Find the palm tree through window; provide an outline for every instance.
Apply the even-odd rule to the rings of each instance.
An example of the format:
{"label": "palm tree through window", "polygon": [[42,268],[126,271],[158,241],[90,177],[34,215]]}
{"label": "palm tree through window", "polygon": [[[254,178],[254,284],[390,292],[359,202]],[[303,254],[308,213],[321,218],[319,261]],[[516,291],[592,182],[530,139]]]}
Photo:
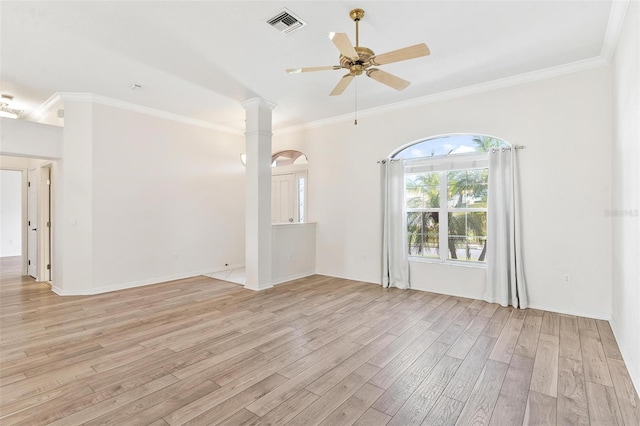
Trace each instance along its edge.
{"label": "palm tree through window", "polygon": [[491,148],[508,147],[507,143],[499,139],[487,136],[469,135],[451,135],[427,139],[410,145],[397,152],[393,157],[405,159],[405,194],[407,213],[408,252],[410,256],[444,261],[485,262],[487,245],[487,200],[489,173],[486,154]]}

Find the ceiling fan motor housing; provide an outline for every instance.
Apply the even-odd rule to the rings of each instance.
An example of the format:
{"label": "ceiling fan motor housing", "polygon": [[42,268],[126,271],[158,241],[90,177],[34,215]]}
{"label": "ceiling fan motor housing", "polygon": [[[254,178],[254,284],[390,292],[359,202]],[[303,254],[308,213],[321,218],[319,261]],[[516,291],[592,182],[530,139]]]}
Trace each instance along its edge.
{"label": "ceiling fan motor housing", "polygon": [[354,75],[361,75],[366,68],[370,65],[370,58],[376,54],[370,49],[366,47],[361,47],[359,46],[354,48],[358,54],[359,59],[355,61],[341,54],[339,59],[341,68],[349,69]]}

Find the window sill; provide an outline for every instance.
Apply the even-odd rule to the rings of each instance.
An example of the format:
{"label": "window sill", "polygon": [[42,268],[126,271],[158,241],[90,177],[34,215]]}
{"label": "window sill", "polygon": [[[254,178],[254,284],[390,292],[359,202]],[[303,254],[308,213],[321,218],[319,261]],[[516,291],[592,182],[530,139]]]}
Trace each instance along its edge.
{"label": "window sill", "polygon": [[409,262],[420,263],[426,263],[442,265],[458,267],[462,267],[480,269],[486,269],[486,263],[481,263],[461,261],[454,261],[450,260],[446,261],[443,261],[439,259],[427,258],[415,256],[409,256]]}

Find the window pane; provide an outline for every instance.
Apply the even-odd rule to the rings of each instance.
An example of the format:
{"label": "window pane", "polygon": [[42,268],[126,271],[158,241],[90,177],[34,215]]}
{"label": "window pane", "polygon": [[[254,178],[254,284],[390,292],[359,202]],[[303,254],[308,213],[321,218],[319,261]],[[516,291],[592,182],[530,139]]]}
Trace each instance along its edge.
{"label": "window pane", "polygon": [[304,203],[305,199],[305,177],[298,177],[297,181],[298,187],[298,222],[305,222],[305,207]]}
{"label": "window pane", "polygon": [[488,169],[474,169],[453,171],[447,172],[448,192],[448,206],[455,208],[463,208],[467,207],[480,208],[487,206]]}
{"label": "window pane", "polygon": [[440,190],[440,174],[435,171],[430,173],[425,173],[407,174],[405,178],[406,198],[408,208],[437,208],[441,205],[439,204]]}
{"label": "window pane", "polygon": [[439,212],[409,212],[407,216],[409,255],[414,256],[420,256],[434,258],[439,258]]}
{"label": "window pane", "polygon": [[486,247],[486,237],[475,237],[471,238],[467,237],[454,237],[450,236],[448,239],[448,259],[467,261],[476,261],[483,262],[485,261]]}
{"label": "window pane", "polygon": [[487,227],[486,222],[487,212],[456,212],[448,214],[449,223],[448,236],[449,234],[448,247],[448,259],[481,261],[485,261]]}

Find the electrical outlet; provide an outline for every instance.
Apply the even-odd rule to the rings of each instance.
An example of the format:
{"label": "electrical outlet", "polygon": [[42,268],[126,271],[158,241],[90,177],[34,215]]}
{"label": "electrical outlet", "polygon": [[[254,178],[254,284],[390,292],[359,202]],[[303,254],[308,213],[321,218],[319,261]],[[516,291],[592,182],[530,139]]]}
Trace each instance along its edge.
{"label": "electrical outlet", "polygon": [[569,274],[564,274],[563,277],[563,283],[566,284],[570,284],[571,282],[571,275]]}

